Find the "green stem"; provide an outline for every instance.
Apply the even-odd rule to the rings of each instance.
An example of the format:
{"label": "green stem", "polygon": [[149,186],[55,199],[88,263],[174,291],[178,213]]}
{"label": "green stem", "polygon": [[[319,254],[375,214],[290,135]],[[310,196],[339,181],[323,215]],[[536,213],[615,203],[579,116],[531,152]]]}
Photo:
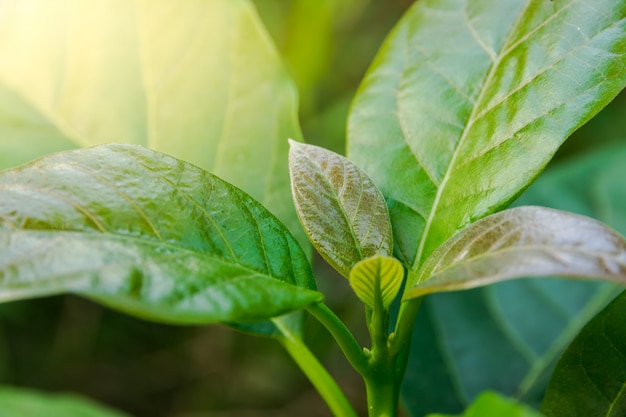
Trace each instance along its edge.
{"label": "green stem", "polygon": [[280,320],[274,320],[274,323],[284,336],[278,339],[287,351],[309,379],[329,407],[335,417],[358,417],[356,413],[342,391],[334,380],[311,352],[302,340],[291,332]]}
{"label": "green stem", "polygon": [[415,320],[424,297],[422,297],[406,301],[401,304],[395,328],[394,337],[391,341],[391,356],[395,358],[395,375],[398,386],[400,386],[405,374],[409,356],[413,333]]}
{"label": "green stem", "polygon": [[378,304],[369,315],[368,325],[372,338],[372,350],[368,365],[368,373],[364,375],[367,391],[369,417],[397,417],[400,388],[406,369],[409,354],[414,322],[422,299],[416,299],[402,304],[398,316],[394,333],[387,335],[387,327],[386,312]]}
{"label": "green stem", "polygon": [[363,375],[368,371],[368,365],[367,358],[350,331],[340,319],[323,303],[315,303],[307,307],[307,311],[315,317],[331,334],[338,344],[347,359],[356,371]]}
{"label": "green stem", "polygon": [[396,417],[398,413],[399,391],[399,387],[393,374],[393,372],[389,372],[390,368],[381,372],[376,372],[369,378],[365,379],[366,385],[368,408],[368,413],[369,417]]}
{"label": "green stem", "polygon": [[367,393],[368,413],[369,417],[396,417],[398,410],[400,378],[396,375],[398,369],[396,365],[397,354],[392,351],[391,347],[393,338],[389,335],[388,324],[388,312],[383,305],[381,292],[376,295],[373,309],[367,309],[367,320],[372,342],[372,347],[368,365],[368,373],[364,375]]}

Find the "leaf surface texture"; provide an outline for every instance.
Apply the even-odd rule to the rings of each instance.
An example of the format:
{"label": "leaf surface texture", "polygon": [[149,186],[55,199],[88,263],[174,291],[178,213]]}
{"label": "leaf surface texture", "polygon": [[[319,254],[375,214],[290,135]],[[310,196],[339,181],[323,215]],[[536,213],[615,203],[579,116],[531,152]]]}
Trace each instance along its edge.
{"label": "leaf surface texture", "polygon": [[446,1],[427,0],[417,2],[405,15],[385,42],[358,91],[348,122],[348,156],[371,176],[388,200],[395,235],[397,255],[415,270],[446,240],[463,227],[504,207],[513,201],[541,171],[565,139],[609,102],[626,85],[626,2],[610,0],[588,1],[482,0],[475,1],[455,0]]}
{"label": "leaf surface texture", "polygon": [[459,290],[487,285],[510,279],[533,276],[566,276],[578,278],[597,278],[626,284],[626,239],[596,220],[562,211],[535,206],[524,206],[503,211],[489,216],[469,226],[444,243],[426,262],[421,270],[417,285],[407,291],[405,297],[412,298],[435,292]]}
{"label": "leaf surface texture", "polygon": [[334,268],[347,278],[353,266],[360,261],[376,255],[390,255],[392,250],[392,232],[386,203],[380,191],[364,172],[346,158],[333,152],[316,146],[292,142],[289,157],[292,191],[298,215],[308,236],[316,249]]}
{"label": "leaf surface texture", "polygon": [[104,145],[95,148],[56,154],[0,174],[0,297],[3,301],[68,292],[79,293],[134,315],[162,321],[185,323],[235,322],[257,322],[300,309],[322,297],[316,292],[307,258],[292,236],[277,219],[248,195],[220,179],[190,164],[139,146],[127,145]]}
{"label": "leaf surface texture", "polygon": [[[538,407],[543,396],[552,371],[561,353],[578,332],[616,293],[616,287],[610,283],[572,280],[527,278],[459,292],[442,293],[429,295],[423,303],[418,314],[414,338],[422,342],[413,344],[403,390],[404,401],[413,416],[422,416],[430,412],[460,413],[484,390],[492,389]],[[539,204],[598,218],[622,233],[626,233],[621,214],[625,209],[626,194],[622,185],[626,160],[626,148],[620,145],[598,150],[558,164],[547,170],[516,203],[524,205]],[[431,386],[441,387],[435,392]]]}

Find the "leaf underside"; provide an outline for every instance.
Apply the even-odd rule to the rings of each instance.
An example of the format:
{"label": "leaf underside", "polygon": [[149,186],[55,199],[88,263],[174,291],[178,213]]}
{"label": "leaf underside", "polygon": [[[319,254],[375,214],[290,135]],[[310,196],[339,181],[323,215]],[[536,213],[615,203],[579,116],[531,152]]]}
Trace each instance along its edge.
{"label": "leaf underside", "polygon": [[534,276],[567,276],[575,278],[595,278],[626,284],[626,240],[596,220],[562,211],[540,207],[524,206],[503,211],[489,216],[469,226],[441,245],[425,263],[419,273],[418,284],[405,292],[405,300],[436,292],[474,288],[510,279]]}
{"label": "leaf underside", "polygon": [[409,10],[384,44],[357,93],[348,124],[348,156],[371,176],[388,200],[394,231],[396,255],[415,270],[446,240],[463,227],[508,205],[541,171],[561,144],[571,133],[605,106],[626,84],[626,2],[613,0],[585,1],[483,0],[469,2],[461,0],[425,0],[418,2]]}
{"label": "leaf underside", "polygon": [[392,238],[391,225],[385,200],[376,186],[366,174],[346,158],[333,152],[316,146],[291,142],[291,149],[289,155],[289,164],[293,195],[298,215],[305,230],[315,248],[334,268],[347,278],[353,266],[360,261],[376,255],[388,256],[392,251]]}
{"label": "leaf underside", "polygon": [[575,417],[598,416],[617,417],[626,415],[626,340],[623,323],[626,316],[626,293],[622,293],[610,304],[585,326],[563,354],[556,367],[541,408],[542,412],[548,417],[570,416]]}
{"label": "leaf underside", "polygon": [[7,168],[56,151],[111,142],[140,144],[193,163],[241,188],[258,200],[294,232],[304,248],[308,242],[299,224],[289,192],[286,137],[301,138],[297,115],[297,93],[271,40],[249,0],[178,1],[174,3],[166,0],[93,0],[89,1],[61,0],[52,3],[35,0],[9,0],[0,3],[0,131],[0,168]]}
{"label": "leaf underside", "polygon": [[[104,145],[96,148],[56,154],[0,174],[0,300],[5,301],[68,292],[79,293],[126,312],[145,318],[176,323],[257,322],[300,309],[322,297],[316,290],[305,254],[281,223],[248,195],[220,179],[190,164],[138,146],[128,145]],[[267,325],[253,326],[249,330],[265,332]],[[298,321],[289,321],[296,332],[300,331]]]}

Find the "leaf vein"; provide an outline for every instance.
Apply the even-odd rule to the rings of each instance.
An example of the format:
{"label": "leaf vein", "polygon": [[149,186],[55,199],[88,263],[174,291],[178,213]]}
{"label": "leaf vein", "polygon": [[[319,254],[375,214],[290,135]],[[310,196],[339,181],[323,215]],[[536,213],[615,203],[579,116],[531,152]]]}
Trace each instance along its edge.
{"label": "leaf vein", "polygon": [[[229,250],[234,260],[238,262],[238,257],[234,249],[229,241],[226,236],[222,228],[201,204],[194,198],[188,193],[177,187],[175,183],[162,174],[157,173],[155,174],[165,182],[171,185],[173,189],[194,205],[195,207],[199,209],[204,216],[204,218],[208,220],[218,233],[220,237]],[[149,166],[142,162],[139,163],[148,170],[152,170]]]}
{"label": "leaf vein", "polygon": [[492,63],[496,62],[495,52],[485,44],[478,34],[472,22],[467,9],[469,5],[468,0],[465,0],[465,5],[463,9],[463,18],[466,25],[472,36],[476,41],[479,46],[483,49],[488,56]]}
{"label": "leaf vein", "polygon": [[[489,69],[486,73],[482,83],[478,97],[468,117],[467,122],[457,142],[456,147],[448,164],[444,175],[434,200],[421,237],[413,264],[411,269],[416,269],[421,261],[427,239],[434,220],[444,191],[460,153],[463,144],[468,138],[476,116],[480,112],[478,103],[480,103],[487,92],[499,65],[502,60],[499,56],[498,60],[490,65]],[[515,32],[531,2],[528,2],[520,12],[507,35],[502,47],[503,49]]]}

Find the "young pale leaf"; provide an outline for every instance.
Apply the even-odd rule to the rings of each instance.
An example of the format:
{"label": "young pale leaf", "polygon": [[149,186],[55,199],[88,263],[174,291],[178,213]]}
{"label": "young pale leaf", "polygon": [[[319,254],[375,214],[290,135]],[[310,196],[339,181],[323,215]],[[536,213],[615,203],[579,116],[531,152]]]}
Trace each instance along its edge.
{"label": "young pale leaf", "polygon": [[244,322],[265,320],[298,309],[319,300],[306,257],[294,239],[279,221],[248,195],[220,179],[192,165],[142,147],[130,145],[105,145],[100,147],[57,154],[11,170],[0,173],[0,300],[5,301],[68,292],[82,294],[134,315],[162,321],[185,323]]}
{"label": "young pale leaf", "polygon": [[426,0],[416,2],[387,39],[356,95],[348,125],[348,156],[368,173],[387,198],[395,234],[397,255],[415,270],[441,244],[463,227],[506,206],[538,175],[564,140],[576,129],[608,103],[626,84],[626,2],[612,0],[578,1],[496,0],[466,1],[447,1]]}
{"label": "young pale leaf", "polygon": [[626,383],[626,334],[624,330],[624,318],[626,314],[626,293],[622,293],[609,305],[584,327],[562,356],[554,372],[540,410],[548,417],[580,417],[595,416],[618,417],[626,415],[626,394],[624,390]]}
{"label": "young pale leaf", "polygon": [[473,288],[515,278],[535,276],[565,276],[579,278],[597,278],[626,284],[626,240],[603,224],[593,219],[557,210],[540,207],[526,206],[507,210],[487,217],[471,225],[455,235],[434,252],[421,269],[415,286],[405,292],[406,299],[422,296],[429,293]]}
{"label": "young pale leaf", "polygon": [[373,310],[379,299],[384,309],[388,309],[395,298],[401,286],[404,276],[404,270],[402,264],[394,258],[378,255],[361,261],[354,266],[349,275],[349,281],[351,286],[360,300]]}
{"label": "young pale leaf", "polygon": [[286,137],[302,138],[297,119],[297,92],[250,0],[175,1],[161,0],[115,1],[106,0],[72,1],[7,0],[0,3],[0,108],[0,168],[6,168],[55,151],[115,141],[143,145],[193,163],[237,186],[258,200],[292,230],[303,246],[308,242],[299,224],[289,192]]}
{"label": "young pale leaf", "polygon": [[347,159],[333,152],[316,146],[303,144],[292,141],[289,156],[292,190],[297,212],[304,229],[317,250],[334,268],[347,278],[353,266],[360,261],[378,254],[385,256],[392,253],[392,232],[386,203],[380,191],[365,173]]}
{"label": "young pale leaf", "polygon": [[68,394],[47,394],[21,388],[7,387],[0,387],[0,408],[2,416],[13,417],[122,417],[127,417],[127,414],[117,411],[113,411],[91,401],[76,395]]}
{"label": "young pale leaf", "polygon": [[[479,396],[476,400],[463,414],[457,417],[542,417],[542,414],[525,405],[502,396],[494,392],[485,392]],[[450,415],[436,414],[431,414],[427,417],[455,417]]]}

